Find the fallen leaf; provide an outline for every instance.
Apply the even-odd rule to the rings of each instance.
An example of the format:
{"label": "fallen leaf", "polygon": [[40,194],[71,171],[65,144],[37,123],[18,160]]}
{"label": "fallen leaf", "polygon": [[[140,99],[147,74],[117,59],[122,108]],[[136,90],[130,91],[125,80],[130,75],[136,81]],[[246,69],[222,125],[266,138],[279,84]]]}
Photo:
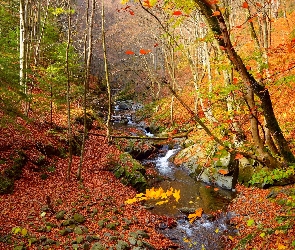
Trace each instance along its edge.
{"label": "fallen leaf", "polygon": [[188,218],[191,224],[192,223],[194,222],[196,218],[200,218],[202,216],[203,210],[202,208],[199,208],[195,210],[195,213],[191,214],[188,215]]}

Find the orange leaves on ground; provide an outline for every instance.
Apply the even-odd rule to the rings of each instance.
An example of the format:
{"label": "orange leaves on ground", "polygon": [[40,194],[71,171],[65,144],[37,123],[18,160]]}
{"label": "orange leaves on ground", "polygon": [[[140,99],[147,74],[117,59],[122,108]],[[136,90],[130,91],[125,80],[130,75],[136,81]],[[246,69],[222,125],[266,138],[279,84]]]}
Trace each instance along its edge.
{"label": "orange leaves on ground", "polygon": [[182,12],[179,10],[176,11],[175,12],[174,10],[173,15],[178,16],[182,15]]}
{"label": "orange leaves on ground", "polygon": [[213,16],[220,16],[221,15],[220,11],[214,11],[212,15]]}
{"label": "orange leaves on ground", "polygon": [[125,54],[130,55],[134,55],[135,53],[133,51],[129,50],[128,49],[125,53]]}
{"label": "orange leaves on ground", "polygon": [[242,5],[242,7],[247,9],[248,7],[249,9],[249,6],[247,2],[244,2]]}
{"label": "orange leaves on ground", "polygon": [[188,220],[189,218],[190,223],[193,223],[196,219],[201,217],[203,212],[203,209],[201,208],[197,208],[199,209],[196,209],[194,213],[188,215]]}

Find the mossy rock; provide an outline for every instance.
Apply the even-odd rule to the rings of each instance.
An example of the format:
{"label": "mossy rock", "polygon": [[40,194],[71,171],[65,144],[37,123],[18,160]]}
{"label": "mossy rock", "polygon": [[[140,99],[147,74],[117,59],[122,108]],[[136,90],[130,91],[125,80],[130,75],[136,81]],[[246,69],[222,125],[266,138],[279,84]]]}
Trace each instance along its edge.
{"label": "mossy rock", "polygon": [[106,250],[106,247],[102,244],[99,242],[98,242],[94,243],[94,244],[91,248],[91,250]]}
{"label": "mossy rock", "polygon": [[0,195],[5,194],[12,193],[14,186],[14,181],[12,179],[6,178],[8,177],[2,176],[0,174]]}
{"label": "mossy rock", "polygon": [[116,230],[116,229],[119,224],[120,223],[114,222],[106,224],[106,228],[112,230]]}
{"label": "mossy rock", "polygon": [[82,244],[84,241],[84,237],[80,235],[78,236],[77,236],[76,240],[77,244]]}
{"label": "mossy rock", "polygon": [[99,227],[102,228],[103,228],[105,224],[105,220],[99,220],[98,223]]}
{"label": "mossy rock", "polygon": [[12,249],[15,250],[24,250],[27,248],[25,246],[19,245],[21,246],[16,246]]}
{"label": "mossy rock", "polygon": [[60,235],[65,236],[73,232],[73,229],[72,229],[68,227],[59,231]]}
{"label": "mossy rock", "polygon": [[75,227],[74,229],[74,233],[79,234],[77,235],[82,235],[83,234],[83,230],[79,227]]}
{"label": "mossy rock", "polygon": [[86,220],[86,218],[82,215],[78,213],[76,213],[75,215],[74,213],[73,219],[74,221],[80,224],[84,223]]}
{"label": "mossy rock", "polygon": [[116,250],[125,250],[130,249],[130,247],[128,243],[124,241],[121,240],[120,239],[116,245]]}
{"label": "mossy rock", "polygon": [[114,170],[114,174],[116,178],[120,179],[121,182],[125,185],[130,185],[135,188],[140,192],[146,190],[147,184],[147,180],[142,172],[143,172],[142,168],[144,167],[140,166],[136,166],[136,165],[131,168],[131,169],[125,166],[119,166]]}
{"label": "mossy rock", "polygon": [[148,250],[156,250],[156,248],[147,242],[146,241],[142,241],[144,248]]}
{"label": "mossy rock", "polygon": [[75,221],[74,219],[68,219],[62,222],[62,226],[69,226],[77,223]]}
{"label": "mossy rock", "polygon": [[143,230],[137,230],[133,232],[131,232],[130,231],[129,236],[136,238],[134,239],[144,238],[148,239],[151,237]]}
{"label": "mossy rock", "polygon": [[66,212],[65,210],[60,210],[62,211],[57,212],[55,216],[57,220],[63,220],[65,216]]}

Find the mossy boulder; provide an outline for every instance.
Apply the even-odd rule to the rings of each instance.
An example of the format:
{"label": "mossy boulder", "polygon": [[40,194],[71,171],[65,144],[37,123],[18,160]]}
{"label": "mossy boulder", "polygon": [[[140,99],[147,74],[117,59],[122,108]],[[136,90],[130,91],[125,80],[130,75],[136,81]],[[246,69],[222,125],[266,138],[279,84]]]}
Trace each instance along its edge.
{"label": "mossy boulder", "polygon": [[106,250],[106,247],[102,244],[99,242],[98,242],[94,243],[94,244],[91,248],[91,250]]}
{"label": "mossy boulder", "polygon": [[4,176],[1,176],[0,174],[0,195],[2,194],[11,193],[13,191],[14,185],[14,181],[11,179]]}
{"label": "mossy boulder", "polygon": [[76,223],[81,224],[85,222],[86,220],[86,218],[81,214],[78,213],[74,214],[74,215],[72,219],[76,222]]}
{"label": "mossy boulder", "polygon": [[[121,155],[121,159],[123,159],[119,162],[115,164],[117,164],[114,168],[113,172],[116,178],[120,179],[121,182],[125,185],[130,185],[135,188],[140,192],[146,191],[145,190],[147,186],[147,180],[145,176],[145,168],[137,161],[133,159],[132,158],[129,154],[126,153]],[[127,166],[126,162],[130,162]]]}
{"label": "mossy boulder", "polygon": [[60,210],[62,211],[57,212],[55,216],[57,220],[63,220],[65,216],[66,212],[65,210]]}
{"label": "mossy boulder", "polygon": [[3,174],[0,174],[0,195],[9,193],[13,192],[14,182],[16,180],[20,179],[22,174],[22,170],[25,165],[27,162],[27,157],[24,152],[20,151],[19,151],[15,157],[12,166],[4,170]]}
{"label": "mossy boulder", "polygon": [[125,250],[130,249],[130,247],[128,243],[124,241],[121,240],[120,239],[116,245],[116,250]]}

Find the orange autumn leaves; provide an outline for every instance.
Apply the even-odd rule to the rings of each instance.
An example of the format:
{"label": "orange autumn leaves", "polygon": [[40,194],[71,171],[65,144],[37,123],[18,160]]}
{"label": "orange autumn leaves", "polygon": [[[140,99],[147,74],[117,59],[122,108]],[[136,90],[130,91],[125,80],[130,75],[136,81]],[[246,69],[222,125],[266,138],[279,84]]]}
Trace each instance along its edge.
{"label": "orange autumn leaves", "polygon": [[174,197],[175,201],[178,202],[180,198],[180,190],[173,189],[172,187],[166,191],[165,191],[160,187],[159,189],[155,189],[154,187],[150,189],[146,189],[146,192],[137,194],[134,198],[129,199],[125,201],[125,204],[132,204],[141,201],[146,200],[150,200],[154,199],[155,200],[160,200],[155,204],[157,205],[161,205],[169,202],[170,197]]}

